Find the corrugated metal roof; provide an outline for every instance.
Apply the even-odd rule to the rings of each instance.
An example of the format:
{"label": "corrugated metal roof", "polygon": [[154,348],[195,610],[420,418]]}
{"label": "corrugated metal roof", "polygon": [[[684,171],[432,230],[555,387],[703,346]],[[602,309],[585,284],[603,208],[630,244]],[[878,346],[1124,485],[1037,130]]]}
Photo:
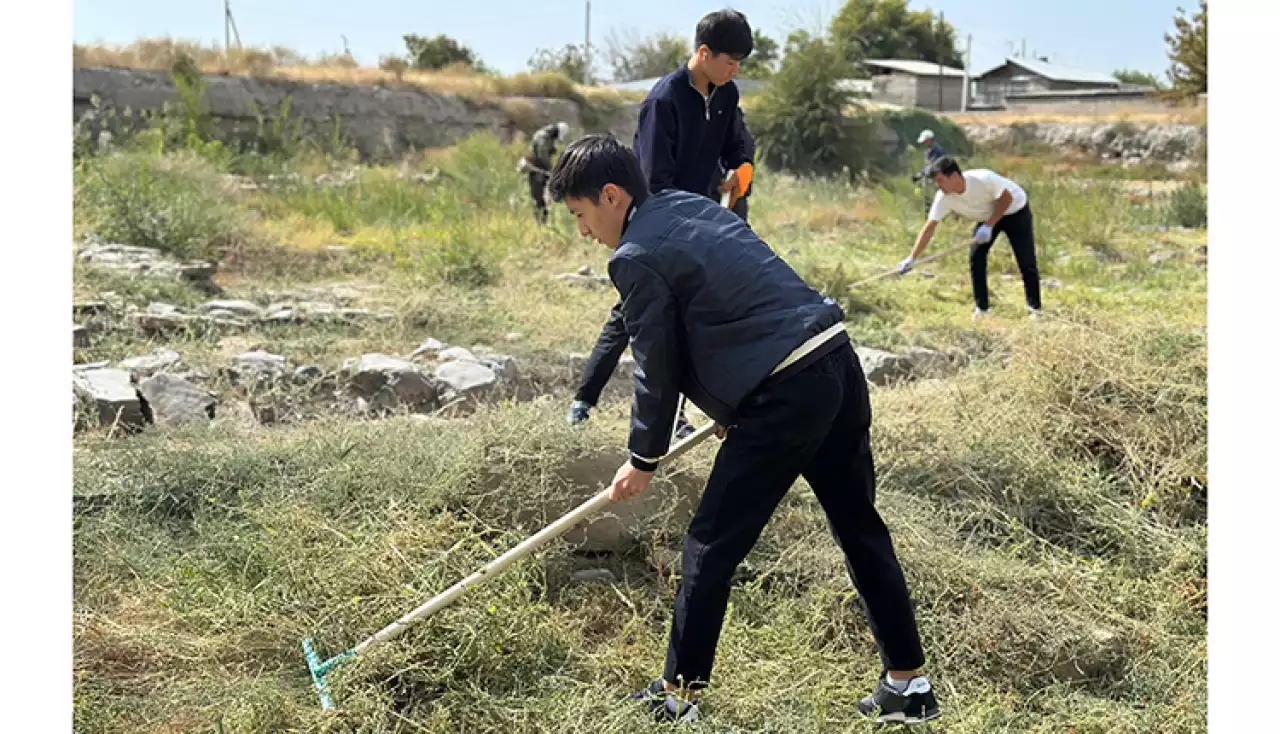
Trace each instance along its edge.
{"label": "corrugated metal roof", "polygon": [[[893,70],[920,76],[939,76],[939,65],[935,63],[916,60],[886,59],[866,59],[862,63],[868,66]],[[952,67],[942,66],[942,75],[949,77],[964,77],[964,70]]]}
{"label": "corrugated metal roof", "polygon": [[1007,57],[1004,62],[983,73],[976,78],[980,79],[1010,63],[1023,68],[1032,73],[1054,81],[1089,83],[1104,83],[1119,86],[1119,81],[1107,74],[1071,68],[1031,59]]}
{"label": "corrugated metal roof", "polygon": [[1142,98],[1155,89],[1151,87],[1139,87],[1124,89],[1079,89],[1053,90],[1013,93],[1006,94],[1004,99],[1012,101],[1023,100],[1046,99],[1125,98]]}

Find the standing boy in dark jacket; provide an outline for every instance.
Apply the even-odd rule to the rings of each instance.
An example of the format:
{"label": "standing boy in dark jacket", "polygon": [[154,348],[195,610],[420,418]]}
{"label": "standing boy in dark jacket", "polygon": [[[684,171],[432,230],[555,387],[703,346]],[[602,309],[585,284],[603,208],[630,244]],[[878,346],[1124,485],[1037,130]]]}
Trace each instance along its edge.
{"label": "standing boy in dark jacket", "polygon": [[[659,80],[650,91],[640,109],[634,145],[650,193],[673,189],[714,197],[737,186],[737,169],[750,161],[755,148],[742,123],[737,86],[732,83],[740,63],[754,48],[751,28],[743,14],[726,9],[705,15],[696,28],[696,51],[687,64]],[[569,423],[577,425],[588,419],[628,343],[620,307],[615,304],[586,363],[583,377],[568,414]],[[676,436],[682,437],[693,431],[682,415]]]}
{"label": "standing boy in dark jacket", "polygon": [[566,202],[581,232],[616,250],[608,262],[637,365],[629,445],[632,458],[615,473],[610,496],[618,502],[647,490],[660,457],[667,453],[678,396],[683,393],[715,420],[723,443],[684,541],[682,573],[663,676],[636,696],[661,720],[688,722],[698,718],[696,694],[708,684],[735,568],[749,553],[786,491],[803,474],[822,505],[867,612],[886,674],[859,710],[882,721],[914,723],[938,717],[938,708],[928,680],[919,673],[924,657],[908,592],[888,530],[874,507],[875,481],[869,434],[871,418],[867,383],[844,328],[840,306],[812,289],[738,218],[706,197],[671,190],[650,195],[638,159],[610,135],[590,135],[567,146],[547,188],[553,200]]}

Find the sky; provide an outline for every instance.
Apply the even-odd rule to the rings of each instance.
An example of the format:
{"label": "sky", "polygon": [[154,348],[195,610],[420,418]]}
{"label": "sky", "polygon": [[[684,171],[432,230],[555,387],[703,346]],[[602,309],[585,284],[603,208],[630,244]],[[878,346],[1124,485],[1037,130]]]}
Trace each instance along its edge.
{"label": "sky", "polygon": [[[381,55],[404,53],[403,34],[449,34],[474,50],[485,64],[508,74],[523,70],[535,50],[582,42],[585,34],[586,0],[484,0],[482,5],[450,0],[231,0],[231,9],[244,46],[287,46],[308,56],[343,51],[344,44],[363,65],[375,65]],[[1178,5],[1194,7],[1192,0],[1075,0],[1055,3],[1002,0],[934,0],[928,3],[912,2],[910,8],[940,11],[956,27],[963,52],[966,35],[973,36],[971,72],[977,73],[995,66],[1015,50],[1049,57],[1057,64],[1106,73],[1127,67],[1163,76],[1168,65],[1163,34],[1171,29]],[[74,42],[121,44],[143,37],[166,36],[221,44],[224,36],[223,0],[75,0],[73,7]],[[658,30],[692,35],[696,21],[705,13],[725,6],[715,3],[696,4],[683,0],[645,0],[639,3],[616,0],[591,1],[591,37],[593,48],[605,49],[609,37],[639,37]],[[822,29],[843,4],[837,0],[738,0],[730,6],[746,14],[752,25],[781,42],[793,28]],[[596,75],[608,76],[608,66],[596,64]]]}

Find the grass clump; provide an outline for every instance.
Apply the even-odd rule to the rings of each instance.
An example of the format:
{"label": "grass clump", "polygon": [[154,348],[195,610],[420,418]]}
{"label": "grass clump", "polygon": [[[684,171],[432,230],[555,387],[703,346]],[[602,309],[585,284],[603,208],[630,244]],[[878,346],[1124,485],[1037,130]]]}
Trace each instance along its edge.
{"label": "grass clump", "polygon": [[[73,273],[77,299],[119,303],[91,318],[92,342],[76,359],[113,361],[171,347],[220,399],[211,425],[149,429],[121,440],[87,429],[74,439],[76,731],[563,731],[567,726],[619,733],[661,731],[616,699],[650,681],[661,667],[679,572],[660,559],[678,550],[688,506],[713,464],[714,442],[686,456],[642,500],[655,502],[627,525],[633,539],[615,554],[587,553],[566,538],[505,573],[403,637],[334,673],[334,695],[348,714],[336,720],[320,714],[298,641],[315,635],[325,655],[345,649],[508,549],[598,489],[621,461],[629,406],[625,400],[603,400],[587,433],[565,427],[562,414],[577,377],[567,353],[587,351],[617,293],[569,287],[551,276],[587,265],[603,274],[609,251],[581,239],[561,207],[546,228],[534,227],[524,181],[513,172],[521,150],[484,135],[389,166],[355,167],[323,156],[246,154],[243,162],[146,145],[85,158],[77,171],[76,226],[92,232],[114,213],[89,193],[102,169],[119,181],[142,166],[176,182],[148,190],[161,210],[180,186],[225,212],[257,243],[223,258],[217,277],[227,296],[255,302],[324,301],[395,313],[386,321],[249,325],[241,330],[148,337],[134,326],[128,310],[158,299],[190,310],[208,297],[183,284],[134,279],[81,263]],[[954,374],[872,390],[880,504],[907,573],[948,733],[1206,731],[1206,452],[1204,231],[1157,232],[1161,209],[1128,198],[1121,182],[1092,182],[1073,169],[1016,173],[1035,211],[1046,316],[1034,324],[1025,320],[1017,268],[1003,240],[990,253],[993,319],[973,323],[967,260],[961,252],[910,273],[850,288],[902,259],[926,213],[900,180],[872,188],[842,180],[802,178],[761,167],[752,204],[752,225],[778,254],[845,307],[856,344],[899,351],[920,345],[958,356]],[[792,489],[736,577],[701,731],[845,732],[860,726],[855,704],[879,673],[873,641],[821,510],[803,483]],[[373,352],[407,355],[427,337],[516,355],[521,374],[546,397],[485,406],[463,419],[420,415],[366,421],[331,413],[281,426],[257,423],[248,394],[221,376],[235,355],[260,347],[333,375],[344,359]],[[203,188],[256,159],[255,188]],[[581,568],[608,568],[613,585],[574,585],[569,574]],[[936,248],[963,241],[971,227],[953,219],[940,225]],[[981,162],[1003,173],[1014,160],[981,153]]]}
{"label": "grass clump", "polygon": [[246,241],[248,235],[241,212],[221,189],[221,178],[215,169],[194,156],[157,157],[144,153],[121,152],[101,158],[83,160],[75,169],[74,205],[80,227],[108,241],[153,248],[184,258],[209,258]]}

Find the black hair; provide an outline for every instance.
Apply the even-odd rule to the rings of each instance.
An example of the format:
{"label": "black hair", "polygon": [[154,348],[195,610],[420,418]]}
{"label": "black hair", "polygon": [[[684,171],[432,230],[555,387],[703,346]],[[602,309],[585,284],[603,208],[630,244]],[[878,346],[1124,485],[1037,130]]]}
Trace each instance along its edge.
{"label": "black hair", "polygon": [[962,173],[960,166],[949,156],[944,155],[933,162],[925,171],[926,176],[930,178],[940,174],[945,176]]}
{"label": "black hair", "polygon": [[706,14],[697,24],[695,36],[695,49],[705,45],[716,55],[727,54],[738,60],[745,59],[753,50],[753,41],[752,30],[745,15],[737,11],[727,9]]}
{"label": "black hair", "polygon": [[647,199],[648,193],[647,181],[637,156],[610,133],[584,135],[568,145],[551,173],[547,189],[553,201],[560,202],[567,198],[589,199],[593,204],[599,204],[601,191],[606,184],[612,183],[627,192],[637,206]]}

